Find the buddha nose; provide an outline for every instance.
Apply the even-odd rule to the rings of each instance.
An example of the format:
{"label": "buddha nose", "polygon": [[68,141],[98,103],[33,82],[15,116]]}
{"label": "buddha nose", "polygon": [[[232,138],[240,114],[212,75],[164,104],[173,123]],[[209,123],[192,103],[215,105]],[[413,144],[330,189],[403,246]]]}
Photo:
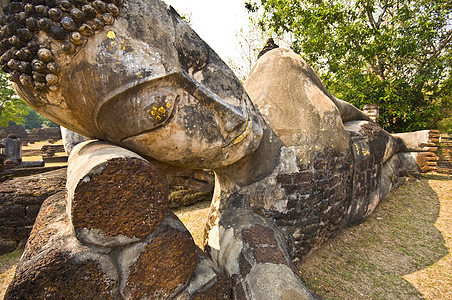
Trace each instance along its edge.
{"label": "buddha nose", "polygon": [[228,133],[240,130],[245,126],[248,120],[248,114],[246,113],[246,109],[229,103],[225,101],[207,89],[202,86],[198,86],[196,90],[193,95],[218,117],[220,121],[223,125],[223,129]]}

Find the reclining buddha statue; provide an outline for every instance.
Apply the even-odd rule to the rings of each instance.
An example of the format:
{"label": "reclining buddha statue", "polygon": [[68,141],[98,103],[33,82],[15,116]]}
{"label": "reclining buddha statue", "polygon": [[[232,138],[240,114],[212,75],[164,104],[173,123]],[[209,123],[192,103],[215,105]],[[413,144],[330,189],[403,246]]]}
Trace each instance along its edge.
{"label": "reclining buddha statue", "polygon": [[[403,154],[422,144],[429,149],[435,143],[436,133],[432,131],[398,137],[390,134],[368,118],[362,111],[330,94],[316,74],[301,57],[289,50],[273,49],[260,57],[244,86],[220,58],[171,7],[158,0],[2,0],[3,14],[1,18],[1,66],[8,74],[17,92],[30,106],[58,124],[90,139],[77,145],[70,153],[66,195],[56,195],[46,200],[41,209],[14,279],[7,292],[6,299],[102,299],[315,299],[298,276],[297,266],[312,250],[347,226],[364,221],[391,189],[407,158]],[[215,190],[205,228],[205,250],[199,249],[179,219],[167,207],[167,185],[157,169],[166,165],[195,169],[209,169],[215,172]],[[433,161],[435,157],[428,154],[427,161]]]}

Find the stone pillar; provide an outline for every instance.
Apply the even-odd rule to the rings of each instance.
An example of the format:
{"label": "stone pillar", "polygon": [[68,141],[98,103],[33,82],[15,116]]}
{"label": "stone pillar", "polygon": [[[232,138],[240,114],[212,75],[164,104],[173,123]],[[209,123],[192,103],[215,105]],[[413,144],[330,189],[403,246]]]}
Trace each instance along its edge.
{"label": "stone pillar", "polygon": [[102,246],[119,246],[140,240],[148,236],[157,227],[167,214],[168,210],[168,188],[166,183],[154,167],[135,153],[108,143],[97,141],[89,141],[80,144],[72,151],[68,163],[67,189],[68,193],[68,213],[78,239],[86,243]]}
{"label": "stone pillar", "polygon": [[367,104],[363,106],[363,111],[370,119],[376,123],[378,123],[379,115],[379,105],[377,104]]}
{"label": "stone pillar", "polygon": [[15,135],[9,135],[8,137],[3,139],[2,142],[5,147],[5,148],[2,149],[2,154],[3,154],[8,156],[6,160],[6,161],[10,161],[17,165],[21,163],[22,159],[21,146],[21,142],[17,139]]}

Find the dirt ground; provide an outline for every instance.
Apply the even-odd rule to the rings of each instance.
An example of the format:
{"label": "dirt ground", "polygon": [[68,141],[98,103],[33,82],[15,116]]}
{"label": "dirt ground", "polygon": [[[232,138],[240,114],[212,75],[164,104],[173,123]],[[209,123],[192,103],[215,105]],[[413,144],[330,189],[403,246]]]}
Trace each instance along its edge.
{"label": "dirt ground", "polygon": [[186,227],[191,233],[194,241],[196,245],[203,249],[203,234],[204,236],[203,228],[206,221],[207,216],[210,205],[210,201],[198,203],[192,206],[181,208],[174,211],[178,218],[183,222]]}
{"label": "dirt ground", "polygon": [[[430,299],[441,300],[452,299],[452,176],[426,175],[419,181],[412,178],[392,192],[389,197],[380,204],[372,216],[364,223],[347,229],[312,253],[300,267],[300,275],[309,288],[329,299]],[[207,215],[209,203],[203,202],[190,207],[174,211],[192,233],[196,243],[201,246],[203,233],[202,229]],[[2,299],[7,286],[11,279],[21,254],[20,250],[12,254],[0,256],[0,299]]]}

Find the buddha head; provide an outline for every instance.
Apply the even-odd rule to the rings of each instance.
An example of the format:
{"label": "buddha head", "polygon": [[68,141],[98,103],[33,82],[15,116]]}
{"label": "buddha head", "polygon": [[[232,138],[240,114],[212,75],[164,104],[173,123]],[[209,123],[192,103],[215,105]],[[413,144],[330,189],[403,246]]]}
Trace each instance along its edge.
{"label": "buddha head", "polygon": [[50,119],[67,128],[91,138],[104,139],[124,146],[144,156],[177,165],[199,168],[216,168],[230,164],[256,149],[262,136],[262,119],[255,109],[239,80],[217,55],[188,25],[172,8],[158,0],[0,0],[3,10],[3,15],[0,20],[0,64],[9,77],[19,95],[32,107]]}

